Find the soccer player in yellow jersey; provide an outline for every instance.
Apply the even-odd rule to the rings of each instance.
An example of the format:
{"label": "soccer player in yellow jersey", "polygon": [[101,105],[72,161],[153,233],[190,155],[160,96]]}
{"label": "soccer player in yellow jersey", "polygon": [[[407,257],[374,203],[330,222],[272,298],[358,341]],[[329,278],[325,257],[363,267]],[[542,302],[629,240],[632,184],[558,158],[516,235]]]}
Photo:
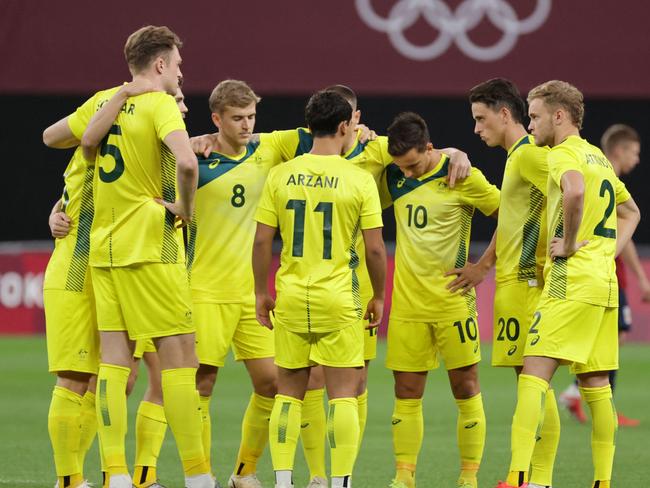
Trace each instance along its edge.
{"label": "soccer player in yellow jersey", "polygon": [[[494,326],[492,354],[492,366],[513,367],[517,375],[521,372],[527,329],[537,307],[543,286],[542,272],[545,260],[546,234],[545,220],[548,173],[547,156],[549,148],[538,146],[525,130],[526,105],[515,85],[509,80],[497,78],[479,84],[470,90],[469,99],[476,132],[489,147],[502,147],[507,153],[501,192],[501,201],[495,237],[481,259],[475,264],[467,263],[463,270],[456,270],[460,279],[454,282],[452,288],[478,284],[496,261],[496,292],[494,306]],[[546,487],[552,484],[553,463],[559,440],[560,428],[559,414],[553,392],[549,389],[547,393],[543,428],[540,432],[531,463],[530,487]]]}
{"label": "soccer player in yellow jersey", "polygon": [[414,488],[417,458],[423,438],[422,400],[428,372],[438,366],[437,356],[441,356],[445,362],[453,395],[459,410],[457,430],[462,469],[456,486],[466,488],[477,488],[476,476],[481,460],[484,446],[486,425],[478,378],[478,365],[480,354],[475,292],[472,288],[464,295],[447,290],[447,285],[454,279],[445,275],[449,269],[462,267],[466,263],[469,247],[471,222],[475,207],[487,216],[496,215],[499,205],[499,190],[488,182],[479,169],[473,168],[469,177],[451,189],[446,181],[449,157],[432,147],[426,122],[416,113],[404,113],[395,118],[388,130],[388,147],[395,163],[387,168],[386,181],[393,203],[397,228],[397,238],[392,305],[388,329],[386,366],[394,372],[396,398],[392,421],[394,451],[396,458],[396,475],[391,488]]}
{"label": "soccer player in yellow jersey", "polygon": [[614,258],[628,243],[639,220],[639,211],[623,184],[617,177],[611,164],[597,147],[579,137],[584,113],[583,94],[567,82],[552,80],[534,88],[528,93],[530,128],[537,145],[551,147],[548,157],[549,180],[548,187],[548,228],[549,242],[544,272],[545,283],[541,299],[530,326],[524,354],[523,370],[519,376],[517,404],[512,424],[512,456],[507,480],[498,484],[500,488],[528,486],[528,475],[537,432],[543,417],[542,408],[549,383],[559,364],[570,363],[579,380],[580,390],[592,413],[592,451],[595,488],[610,488],[615,443],[616,417],[607,372],[618,367],[617,315],[618,297]]}
{"label": "soccer player in yellow jersey", "polygon": [[[97,306],[97,319],[100,332],[102,360],[99,370],[97,410],[101,445],[110,476],[110,488],[131,487],[131,479],[127,471],[124,448],[126,428],[126,401],[125,392],[133,351],[133,340],[153,338],[160,357],[165,416],[174,435],[185,474],[186,488],[211,488],[214,484],[202,446],[200,406],[195,379],[197,363],[195,352],[190,293],[185,266],[182,234],[176,226],[176,218],[186,223],[191,220],[197,175],[197,160],[192,152],[181,114],[173,99],[180,75],[179,38],[166,27],[146,26],[129,36],[125,48],[125,56],[134,79],[148,80],[154,92],[125,100],[116,121],[108,111],[99,110],[93,117],[82,139],[84,154],[89,160],[100,143],[95,180],[95,214],[91,234],[90,261]],[[96,109],[119,89],[115,88],[99,92],[86,103]],[[108,123],[109,136],[99,141],[96,136],[105,132]]]}
{"label": "soccer player in yellow jersey", "polygon": [[[258,225],[253,251],[257,318],[263,325],[274,328],[278,374],[278,392],[271,417],[269,432],[277,488],[293,487],[292,473],[295,450],[300,429],[302,401],[307,388],[310,368],[317,364],[323,365],[330,406],[328,418],[332,487],[351,486],[351,475],[358,448],[359,425],[356,394],[363,360],[363,334],[359,323],[365,315],[358,288],[356,242],[360,232],[364,235],[367,263],[374,294],[367,306],[365,316],[372,319],[369,326],[377,327],[383,312],[385,268],[385,251],[381,234],[381,207],[375,182],[368,173],[350,165],[340,156],[347,139],[353,136],[356,123],[350,104],[337,93],[323,91],[312,96],[305,111],[307,123],[314,137],[312,151],[270,171],[256,215]],[[279,227],[283,242],[281,266],[276,278],[277,306],[269,294],[267,282],[274,234]]]}

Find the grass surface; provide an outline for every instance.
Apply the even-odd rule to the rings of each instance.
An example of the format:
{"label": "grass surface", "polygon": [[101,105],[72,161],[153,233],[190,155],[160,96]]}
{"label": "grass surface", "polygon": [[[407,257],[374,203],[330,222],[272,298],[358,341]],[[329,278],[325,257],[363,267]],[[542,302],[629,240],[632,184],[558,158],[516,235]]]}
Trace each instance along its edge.
{"label": "grass surface", "polygon": [[[52,487],[55,477],[47,429],[47,414],[54,378],[47,373],[45,338],[5,338],[0,339],[0,487]],[[650,367],[650,347],[643,345],[626,345],[621,350],[621,370],[616,400],[617,409],[632,417],[641,419],[641,427],[621,428],[618,432],[613,487],[647,486],[650,481],[650,383],[647,378]],[[434,371],[430,376],[425,399],[425,440],[419,459],[417,480],[419,488],[454,487],[459,463],[455,437],[456,410],[444,371]],[[378,358],[371,366],[369,385],[369,413],[363,448],[356,463],[354,478],[354,487],[386,487],[393,475],[393,460],[390,422],[393,405],[392,374],[382,366],[386,347],[379,343]],[[492,488],[505,476],[509,462],[510,424],[516,397],[514,375],[510,370],[489,367],[489,345],[484,348],[484,361],[481,366],[481,381],[488,425],[487,442],[479,479],[481,488]],[[212,460],[216,475],[224,486],[233,467],[239,442],[240,424],[250,393],[250,385],[243,365],[231,361],[220,373],[212,404],[213,434]],[[556,488],[591,487],[590,428],[563,415],[561,440],[556,464],[554,484]],[[183,487],[181,468],[169,431],[157,466],[161,482],[169,488]],[[127,436],[127,453],[131,461],[134,454],[134,414],[145,387],[146,375],[143,369],[139,383],[129,400],[129,432]],[[87,458],[85,472],[90,481],[99,484],[100,477],[96,442]],[[272,487],[273,474],[267,449],[258,467],[259,476],[265,486]],[[299,447],[296,459],[295,481],[298,488],[308,484],[305,464]],[[562,368],[554,381],[557,390],[563,389],[570,379],[566,368]]]}

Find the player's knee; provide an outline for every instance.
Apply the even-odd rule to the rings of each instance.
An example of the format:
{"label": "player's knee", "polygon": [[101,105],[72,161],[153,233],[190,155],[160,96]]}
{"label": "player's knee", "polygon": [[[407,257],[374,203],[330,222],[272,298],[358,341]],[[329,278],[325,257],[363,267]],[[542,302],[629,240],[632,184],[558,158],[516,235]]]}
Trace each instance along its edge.
{"label": "player's knee", "polygon": [[61,371],[57,373],[57,380],[56,382],[57,386],[64,388],[80,395],[84,395],[88,388],[88,383],[91,376],[89,373],[85,373],[70,371]]}
{"label": "player's knee", "polygon": [[201,396],[208,397],[212,395],[213,390],[216,383],[218,368],[214,366],[207,365],[201,364],[198,369],[196,377],[197,389]]}
{"label": "player's knee", "polygon": [[459,399],[468,399],[478,394],[480,390],[478,379],[475,375],[462,375],[451,382],[451,387],[454,398]]}
{"label": "player's knee", "polygon": [[254,390],[256,394],[269,398],[272,398],[276,396],[278,386],[277,385],[277,377],[274,375],[265,375],[264,377],[256,380],[253,383]]}
{"label": "player's knee", "polygon": [[395,397],[402,399],[417,399],[422,398],[424,392],[422,386],[418,384],[411,383],[405,382],[396,382],[395,387]]}

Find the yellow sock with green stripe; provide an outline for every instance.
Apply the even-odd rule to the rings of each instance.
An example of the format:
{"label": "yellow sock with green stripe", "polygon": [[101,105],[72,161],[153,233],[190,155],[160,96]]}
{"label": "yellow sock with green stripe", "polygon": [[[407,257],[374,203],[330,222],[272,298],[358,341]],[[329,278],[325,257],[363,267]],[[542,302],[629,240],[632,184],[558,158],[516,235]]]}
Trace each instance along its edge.
{"label": "yellow sock with green stripe", "polygon": [[209,473],[209,466],[204,453],[202,441],[202,425],[199,396],[196,386],[196,368],[178,368],[162,370],[162,387],[165,416],[174,437],[186,477]]}
{"label": "yellow sock with green stripe", "polygon": [[80,419],[80,435],[78,457],[79,466],[83,475],[85,459],[87,453],[92,445],[97,433],[97,417],[95,403],[95,394],[87,390],[81,400]]}
{"label": "yellow sock with green stripe", "polygon": [[296,398],[279,394],[275,396],[275,401],[271,413],[269,424],[269,442],[273,467],[274,471],[293,471],[295,452],[300,431],[301,414],[303,402]]}
{"label": "yellow sock with green stripe", "polygon": [[136,449],[133,482],[138,488],[147,486],[157,480],[157,461],[165,436],[167,428],[167,423],[163,406],[151,402],[141,401],[136,416],[135,439]]}
{"label": "yellow sock with green stripe", "polygon": [[211,397],[200,396],[199,398],[201,411],[202,431],[201,435],[204,454],[209,467],[209,471],[212,472],[211,461],[211,437],[212,433],[211,428],[211,418],[210,407]]}
{"label": "yellow sock with green stripe", "polygon": [[60,487],[74,487],[80,484],[79,480],[83,481],[82,470],[78,461],[80,430],[79,426],[82,396],[66,388],[55,386],[52,393],[52,397],[48,414],[48,429],[54,455],[55,467]]}
{"label": "yellow sock with green stripe", "polygon": [[418,455],[420,451],[423,439],[423,422],[422,399],[404,399],[396,398],[392,418],[392,429],[393,447],[396,460],[396,479],[403,482],[409,486],[414,486],[415,473]]}
{"label": "yellow sock with green stripe", "polygon": [[242,476],[252,474],[256,472],[257,462],[261,456],[269,440],[269,421],[275,399],[266,397],[253,393],[251,397],[242,422],[242,436],[238,455],[235,467],[235,474]]}
{"label": "yellow sock with green stripe", "polygon": [[518,486],[523,482],[528,482],[528,474],[532,456],[535,446],[537,432],[543,421],[543,410],[545,394],[549,386],[547,382],[540,378],[531,375],[519,374],[517,404],[512,423],[511,440],[511,449],[512,453],[510,469],[507,479],[507,483],[513,486]]}
{"label": "yellow sock with green stripe", "polygon": [[546,394],[544,410],[544,421],[542,425],[536,442],[531,460],[531,469],[530,482],[543,486],[551,486],[552,482],[553,468],[559,442],[560,434],[560,419],[556,399],[553,390],[549,388]]}
{"label": "yellow sock with green stripe", "polygon": [[329,408],[327,421],[328,439],[330,446],[331,472],[332,478],[343,478],[347,476],[351,476],[358,450],[359,440],[359,423],[358,404],[356,398],[336,398],[328,401]]}
{"label": "yellow sock with green stripe", "polygon": [[477,473],[481,462],[485,444],[486,428],[486,422],[481,393],[478,394],[468,399],[455,399],[458,408],[457,431],[457,440],[459,448],[461,460],[461,472],[458,480],[477,486]]}
{"label": "yellow sock with green stripe", "polygon": [[323,401],[324,399],[324,388],[307,390],[304,397],[302,411],[300,436],[303,449],[303,453],[308,466],[311,479],[317,476],[325,479],[327,478],[325,462],[326,415]]}
{"label": "yellow sock with green stripe", "polygon": [[97,388],[96,409],[98,421],[98,432],[101,444],[106,469],[109,475],[128,474],[125,452],[125,438],[127,430],[127,414],[126,391],[127,382],[130,372],[130,368],[109,364],[100,364],[97,382]]}
{"label": "yellow sock with green stripe", "polygon": [[359,445],[358,447],[360,451],[363,438],[364,434],[367,420],[368,404],[368,390],[366,389],[362,394],[357,397],[358,408],[359,424]]}
{"label": "yellow sock with green stripe", "polygon": [[601,488],[609,487],[611,479],[613,461],[615,449],[615,439],[618,425],[616,412],[613,404],[611,387],[609,385],[602,387],[590,388],[580,387],[581,394],[590,409],[592,418],[592,434],[591,438],[592,452],[592,457],[594,468],[594,486]]}

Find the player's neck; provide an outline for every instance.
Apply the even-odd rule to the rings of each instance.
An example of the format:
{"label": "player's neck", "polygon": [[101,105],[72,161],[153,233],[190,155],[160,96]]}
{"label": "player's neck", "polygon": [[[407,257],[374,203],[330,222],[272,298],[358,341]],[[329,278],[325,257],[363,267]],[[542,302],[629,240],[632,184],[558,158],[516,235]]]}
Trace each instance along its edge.
{"label": "player's neck", "polygon": [[569,124],[565,127],[558,127],[555,132],[554,137],[553,147],[558,145],[565,141],[568,137],[573,136],[580,137],[579,129],[574,126]]}
{"label": "player's neck", "polygon": [[234,141],[229,140],[223,133],[219,133],[216,140],[215,149],[218,153],[229,156],[237,156],[243,152],[246,146],[238,144]]}
{"label": "player's neck", "polygon": [[528,134],[523,125],[517,124],[513,125],[506,130],[504,138],[504,143],[503,148],[507,151],[520,139]]}
{"label": "player's neck", "polygon": [[140,80],[148,80],[151,82],[153,91],[157,91],[166,92],[166,91],[161,78],[152,73],[144,72],[143,73],[139,73],[133,76],[133,81]]}
{"label": "player's neck", "polygon": [[620,177],[621,173],[620,165],[618,161],[606,155],[607,159],[609,160],[612,165],[614,171],[617,177]]}
{"label": "player's neck", "polygon": [[427,165],[424,174],[426,174],[432,171],[440,161],[443,156],[443,152],[435,148],[425,154],[427,154]]}
{"label": "player's neck", "polygon": [[316,155],[340,155],[343,153],[344,141],[342,137],[338,136],[332,137],[314,137],[313,141],[313,145],[310,153]]}

